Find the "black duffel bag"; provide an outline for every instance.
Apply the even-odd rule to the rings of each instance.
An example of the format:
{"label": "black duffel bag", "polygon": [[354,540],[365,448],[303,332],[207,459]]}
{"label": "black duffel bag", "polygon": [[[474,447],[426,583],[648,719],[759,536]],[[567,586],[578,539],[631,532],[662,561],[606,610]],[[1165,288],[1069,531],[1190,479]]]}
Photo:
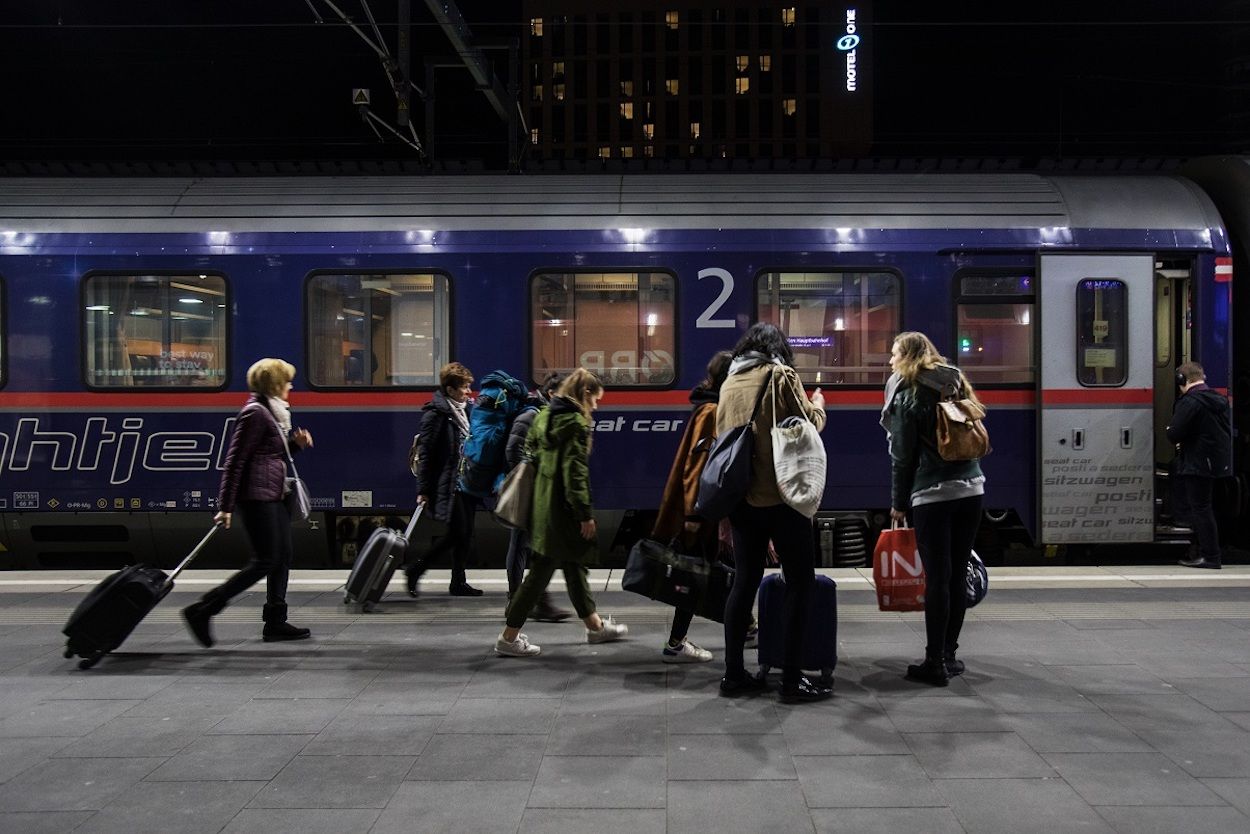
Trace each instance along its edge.
{"label": "black duffel bag", "polygon": [[622,582],[623,589],[698,615],[717,622],[723,622],[725,605],[734,577],[734,569],[717,561],[710,563],[703,558],[682,553],[670,545],[644,538],[639,540],[630,551]]}

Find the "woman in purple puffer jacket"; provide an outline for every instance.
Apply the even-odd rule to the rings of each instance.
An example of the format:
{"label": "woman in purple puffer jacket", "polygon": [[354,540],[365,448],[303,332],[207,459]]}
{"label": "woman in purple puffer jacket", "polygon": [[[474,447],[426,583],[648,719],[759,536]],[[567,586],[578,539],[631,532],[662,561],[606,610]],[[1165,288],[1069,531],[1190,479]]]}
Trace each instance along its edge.
{"label": "woman in purple puffer jacket", "polygon": [[213,645],[210,619],[224,609],[230,600],[263,578],[267,579],[267,596],[263,611],[263,639],[267,642],[309,638],[311,631],[288,624],[286,596],[292,551],[291,518],[283,500],[286,488],[288,444],[291,453],[313,446],[312,435],[305,429],[292,429],[288,399],[296,369],[292,365],[280,359],[266,358],[254,363],[246,375],[252,395],[237,416],[224,465],[214,521],[230,528],[233,513],[238,513],[255,552],[248,565],[208,593],[182,612],[193,635],[205,648]]}

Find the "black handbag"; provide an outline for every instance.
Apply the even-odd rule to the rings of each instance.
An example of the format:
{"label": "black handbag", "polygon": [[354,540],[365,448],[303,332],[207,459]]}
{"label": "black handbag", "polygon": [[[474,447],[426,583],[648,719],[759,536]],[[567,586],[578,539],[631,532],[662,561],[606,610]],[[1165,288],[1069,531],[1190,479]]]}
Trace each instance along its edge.
{"label": "black handbag", "polygon": [[734,570],[718,561],[710,563],[702,558],[681,553],[669,545],[646,538],[639,540],[630,551],[622,581],[623,589],[718,622],[723,622],[725,603],[733,583]]}
{"label": "black handbag", "polygon": [[700,475],[694,513],[706,520],[715,521],[727,517],[745,498],[750,486],[755,440],[754,422],[765,393],[773,384],[771,372],[766,378],[755,403],[750,421],[717,437],[710,450]]}

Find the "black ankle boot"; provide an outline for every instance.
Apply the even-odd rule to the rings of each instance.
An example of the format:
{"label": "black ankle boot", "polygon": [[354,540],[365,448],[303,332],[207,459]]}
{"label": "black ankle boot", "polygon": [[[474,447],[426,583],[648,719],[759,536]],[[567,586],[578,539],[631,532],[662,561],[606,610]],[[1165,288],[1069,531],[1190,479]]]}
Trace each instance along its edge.
{"label": "black ankle boot", "polygon": [[296,627],[285,621],[280,623],[267,622],[264,627],[262,638],[264,642],[288,641],[306,639],[311,635],[310,629]]}
{"label": "black ankle boot", "polygon": [[908,665],[906,677],[911,680],[928,684],[933,686],[942,687],[948,686],[950,676],[942,659],[933,657],[927,657],[923,662]]}
{"label": "black ankle boot", "polygon": [[943,662],[949,677],[955,677],[964,673],[965,669],[965,665],[963,661],[957,659],[953,651],[944,652],[943,658]]}
{"label": "black ankle boot", "polygon": [[423,573],[424,569],[410,565],[405,571],[406,590],[409,596],[413,598],[419,598],[419,593],[418,584]]}
{"label": "black ankle boot", "polygon": [[211,618],[224,609],[225,605],[223,601],[210,597],[206,597],[182,610],[182,614],[194,638],[203,646],[207,648],[213,646],[215,642],[211,629]]}

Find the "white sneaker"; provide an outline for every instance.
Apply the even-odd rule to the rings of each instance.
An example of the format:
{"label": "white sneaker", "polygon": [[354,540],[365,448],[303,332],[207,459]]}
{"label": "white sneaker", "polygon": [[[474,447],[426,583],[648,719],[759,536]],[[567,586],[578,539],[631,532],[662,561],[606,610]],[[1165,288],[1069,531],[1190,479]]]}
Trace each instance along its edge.
{"label": "white sneaker", "polygon": [[515,640],[507,641],[501,636],[497,639],[494,649],[496,655],[512,657],[531,657],[536,656],[541,652],[541,647],[530,643],[526,634],[519,634]]}
{"label": "white sneaker", "polygon": [[628,626],[614,621],[611,617],[604,617],[602,621],[602,627],[597,631],[586,629],[587,642],[591,644],[607,643],[619,640],[628,635]]}
{"label": "white sneaker", "polygon": [[686,640],[676,648],[666,645],[662,652],[662,661],[666,663],[695,663],[710,662],[713,657],[712,653]]}

